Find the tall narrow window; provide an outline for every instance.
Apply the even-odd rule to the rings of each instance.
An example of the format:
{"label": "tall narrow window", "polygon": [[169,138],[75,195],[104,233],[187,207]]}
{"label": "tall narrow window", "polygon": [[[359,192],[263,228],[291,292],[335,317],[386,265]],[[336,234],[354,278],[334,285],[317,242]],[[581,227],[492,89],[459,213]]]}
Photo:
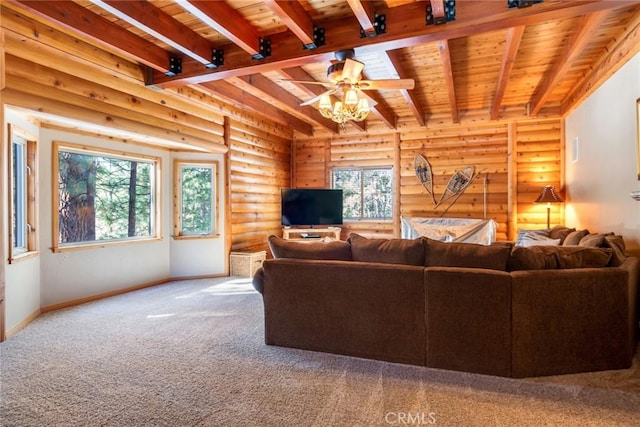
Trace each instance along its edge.
{"label": "tall narrow window", "polygon": [[214,161],[188,161],[176,160],[174,167],[175,186],[174,225],[174,237],[178,238],[197,237],[214,237],[218,236],[217,225],[217,175],[218,163]]}
{"label": "tall narrow window", "polygon": [[152,157],[111,152],[107,150],[93,149],[55,142],[54,148],[55,170],[54,210],[55,214],[54,225],[54,250],[71,247],[137,240],[159,237],[158,224],[158,191],[157,178],[159,174],[160,159]]}
{"label": "tall narrow window", "polygon": [[9,261],[13,262],[28,255],[35,255],[37,251],[37,235],[35,231],[36,220],[36,143],[35,138],[17,127],[9,125],[9,149],[10,177],[9,181],[10,189],[10,216],[11,224],[9,233],[11,242]]}
{"label": "tall narrow window", "polygon": [[332,170],[332,188],[343,190],[343,215],[346,220],[372,220],[391,219],[393,214],[393,176],[391,168],[337,168]]}

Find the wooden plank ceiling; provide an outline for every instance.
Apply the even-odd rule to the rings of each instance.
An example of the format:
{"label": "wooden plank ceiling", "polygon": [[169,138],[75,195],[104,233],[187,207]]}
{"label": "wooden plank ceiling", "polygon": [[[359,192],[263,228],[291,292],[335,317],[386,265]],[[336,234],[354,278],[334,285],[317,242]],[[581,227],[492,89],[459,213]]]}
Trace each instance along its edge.
{"label": "wooden plank ceiling", "polygon": [[[365,64],[362,78],[374,80],[404,78],[415,79],[415,89],[366,91],[376,103],[366,122],[349,122],[349,131],[364,131],[373,124],[394,128],[401,122],[421,126],[462,122],[467,115],[494,120],[512,117],[563,115],[577,104],[618,66],[640,50],[640,1],[545,1],[521,8],[507,8],[507,0],[455,1],[456,19],[437,25],[426,25],[426,7],[441,8],[444,0],[421,1],[307,0],[238,0],[216,1],[179,0],[141,1],[82,0],[70,1],[6,0],[10,7],[25,10],[66,30],[69,34],[141,64],[141,82],[156,88],[196,85],[210,95],[308,135],[318,129],[340,132],[339,126],[318,114],[317,105],[299,106],[303,102],[326,90],[323,86],[292,83],[282,79],[327,82],[326,72],[337,51],[355,49],[356,58]],[[181,72],[174,76],[167,76],[172,58],[181,59]],[[222,51],[223,62],[212,67],[214,49],[218,59]],[[384,33],[375,30],[384,24]],[[270,42],[270,52],[263,48]]]}

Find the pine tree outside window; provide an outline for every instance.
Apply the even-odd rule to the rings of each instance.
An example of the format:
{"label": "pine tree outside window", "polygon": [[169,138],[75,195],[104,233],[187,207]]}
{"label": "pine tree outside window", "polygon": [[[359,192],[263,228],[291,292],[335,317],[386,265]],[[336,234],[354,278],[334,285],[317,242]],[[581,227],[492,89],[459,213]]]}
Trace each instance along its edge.
{"label": "pine tree outside window", "polygon": [[218,168],[218,161],[198,161],[176,160],[174,166],[174,238],[191,238],[218,237],[218,192],[217,188]]}
{"label": "pine tree outside window", "polygon": [[89,246],[99,244],[159,238],[158,215],[159,186],[158,181],[160,163],[160,158],[113,152],[100,149],[89,149],[71,144],[54,142],[54,166],[54,252],[67,247]]}
{"label": "pine tree outside window", "polygon": [[391,168],[334,168],[332,172],[332,189],[343,189],[343,215],[345,220],[359,221],[374,220],[391,220],[393,213],[393,172]]}

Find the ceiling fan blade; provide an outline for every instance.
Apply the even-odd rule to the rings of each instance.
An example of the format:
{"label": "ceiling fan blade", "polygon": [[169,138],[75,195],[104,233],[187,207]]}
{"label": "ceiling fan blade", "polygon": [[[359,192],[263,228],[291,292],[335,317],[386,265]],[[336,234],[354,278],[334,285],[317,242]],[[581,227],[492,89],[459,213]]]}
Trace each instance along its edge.
{"label": "ceiling fan blade", "polygon": [[335,86],[333,84],[328,82],[312,81],[293,80],[285,79],[281,79],[278,81],[282,82],[297,83],[302,84],[321,85],[328,88]]}
{"label": "ceiling fan blade", "polygon": [[415,81],[412,79],[389,79],[385,80],[361,80],[358,85],[361,90],[368,90],[391,89],[414,89],[415,85]]}
{"label": "ceiling fan blade", "polygon": [[342,71],[342,79],[347,79],[348,78],[350,82],[357,82],[364,67],[364,63],[350,58],[347,58],[345,61],[343,70]]}
{"label": "ceiling fan blade", "polygon": [[314,97],[300,104],[300,106],[305,106],[310,105],[320,100],[321,97],[325,95],[330,95],[334,93],[335,93],[336,89],[332,89]]}

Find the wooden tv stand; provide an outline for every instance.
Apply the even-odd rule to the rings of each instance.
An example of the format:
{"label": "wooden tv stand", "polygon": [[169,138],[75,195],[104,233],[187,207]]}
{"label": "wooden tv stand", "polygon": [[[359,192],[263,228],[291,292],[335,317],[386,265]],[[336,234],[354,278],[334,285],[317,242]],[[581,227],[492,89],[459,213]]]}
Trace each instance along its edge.
{"label": "wooden tv stand", "polygon": [[306,241],[316,241],[326,237],[332,238],[336,240],[340,240],[341,228],[339,227],[315,228],[293,228],[283,227],[283,238],[287,240]]}

